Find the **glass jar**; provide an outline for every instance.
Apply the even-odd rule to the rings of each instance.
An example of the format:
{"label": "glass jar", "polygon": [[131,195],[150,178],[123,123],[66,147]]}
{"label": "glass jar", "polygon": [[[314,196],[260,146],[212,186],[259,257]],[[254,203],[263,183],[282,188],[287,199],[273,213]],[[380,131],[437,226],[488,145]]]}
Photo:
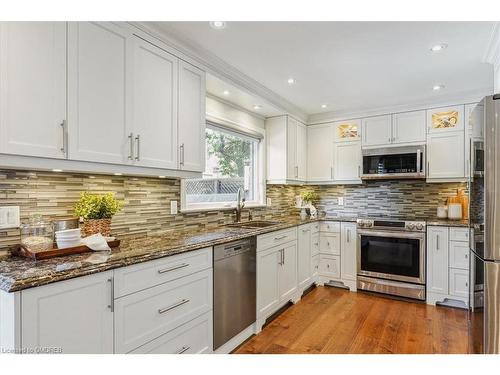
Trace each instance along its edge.
{"label": "glass jar", "polygon": [[51,222],[43,222],[41,215],[31,215],[29,222],[30,223],[22,224],[20,228],[21,236],[21,244],[26,248],[34,252],[38,252],[53,249],[53,232]]}

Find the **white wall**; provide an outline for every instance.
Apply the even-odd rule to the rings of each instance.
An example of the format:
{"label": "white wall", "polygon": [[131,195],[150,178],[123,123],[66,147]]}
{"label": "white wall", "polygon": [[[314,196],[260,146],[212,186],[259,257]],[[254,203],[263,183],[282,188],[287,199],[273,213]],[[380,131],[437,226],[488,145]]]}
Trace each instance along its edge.
{"label": "white wall", "polygon": [[493,31],[485,56],[485,61],[493,65],[494,81],[494,93],[500,93],[500,22],[497,22]]}

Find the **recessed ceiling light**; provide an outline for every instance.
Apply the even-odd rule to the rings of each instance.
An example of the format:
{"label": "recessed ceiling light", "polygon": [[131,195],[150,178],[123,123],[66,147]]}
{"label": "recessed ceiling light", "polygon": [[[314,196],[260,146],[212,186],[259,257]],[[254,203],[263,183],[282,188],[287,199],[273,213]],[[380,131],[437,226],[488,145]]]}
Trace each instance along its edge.
{"label": "recessed ceiling light", "polygon": [[61,172],[64,170],[60,169],[52,169],[53,172]]}
{"label": "recessed ceiling light", "polygon": [[210,25],[213,29],[220,30],[226,28],[226,22],[224,21],[210,21]]}
{"label": "recessed ceiling light", "polygon": [[114,174],[114,175],[119,176],[123,175],[121,174],[123,173],[117,173],[119,172],[115,173]]}
{"label": "recessed ceiling light", "polygon": [[322,103],[321,108],[325,109],[323,108],[327,108],[327,104],[323,104]]}
{"label": "recessed ceiling light", "polygon": [[158,177],[158,178],[163,179],[167,178],[166,177],[166,176],[161,175],[159,176]]}
{"label": "recessed ceiling light", "polygon": [[430,50],[433,52],[438,52],[443,50],[447,48],[448,45],[444,43],[443,44],[439,44],[432,46]]}
{"label": "recessed ceiling light", "polygon": [[293,85],[295,83],[295,79],[292,77],[290,77],[287,81],[289,85]]}
{"label": "recessed ceiling light", "polygon": [[231,93],[227,90],[224,90],[223,93],[223,95],[227,95],[226,96],[230,94]]}
{"label": "recessed ceiling light", "polygon": [[438,91],[444,88],[446,86],[442,85],[434,85],[433,88],[434,91]]}
{"label": "recessed ceiling light", "polygon": [[263,108],[262,107],[261,105],[256,105],[258,104],[254,105],[253,107],[255,110],[259,110]]}

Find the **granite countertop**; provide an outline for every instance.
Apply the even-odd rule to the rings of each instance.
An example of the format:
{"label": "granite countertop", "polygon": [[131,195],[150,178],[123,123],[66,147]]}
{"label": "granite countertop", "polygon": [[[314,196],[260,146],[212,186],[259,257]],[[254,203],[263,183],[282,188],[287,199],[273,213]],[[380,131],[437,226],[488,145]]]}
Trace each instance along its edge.
{"label": "granite countertop", "polygon": [[[297,216],[274,218],[279,224],[264,228],[243,228],[228,226],[221,226],[213,229],[203,230],[191,230],[177,231],[163,235],[147,236],[132,238],[122,239],[120,247],[113,248],[111,252],[94,252],[36,261],[9,254],[0,257],[0,290],[12,292],[86,275],[92,274],[155,259],[229,242],[236,240],[322,220],[333,220],[337,221],[349,219],[332,218],[310,219],[302,220]],[[102,256],[98,263],[87,261],[90,255]],[[353,217],[350,221],[356,221]]]}
{"label": "granite countertop", "polygon": [[429,226],[439,226],[458,227],[469,227],[469,223],[468,220],[455,220],[445,219],[434,218],[430,219],[426,219],[426,225]]}

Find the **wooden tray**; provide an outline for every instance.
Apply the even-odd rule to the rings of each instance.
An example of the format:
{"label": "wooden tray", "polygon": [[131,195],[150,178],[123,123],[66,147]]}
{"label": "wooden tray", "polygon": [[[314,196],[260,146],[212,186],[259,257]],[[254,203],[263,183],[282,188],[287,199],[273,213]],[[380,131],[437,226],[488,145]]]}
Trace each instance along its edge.
{"label": "wooden tray", "polygon": [[[36,252],[32,251],[28,248],[21,245],[18,249],[16,255],[28,258],[35,260],[39,260],[48,259],[61,256],[71,255],[89,252],[93,251],[85,245],[61,249],[55,248],[49,250]],[[107,241],[109,248],[114,248],[120,246],[120,240]]]}

